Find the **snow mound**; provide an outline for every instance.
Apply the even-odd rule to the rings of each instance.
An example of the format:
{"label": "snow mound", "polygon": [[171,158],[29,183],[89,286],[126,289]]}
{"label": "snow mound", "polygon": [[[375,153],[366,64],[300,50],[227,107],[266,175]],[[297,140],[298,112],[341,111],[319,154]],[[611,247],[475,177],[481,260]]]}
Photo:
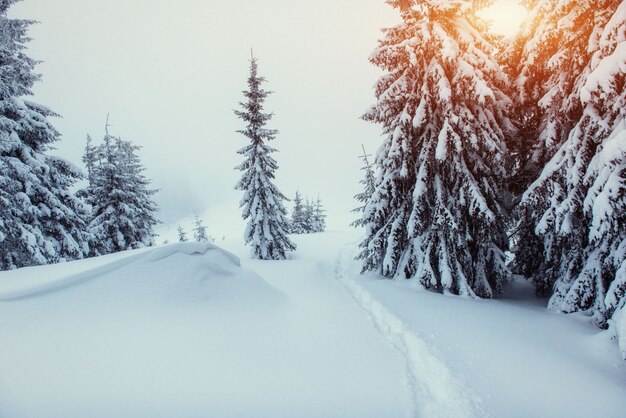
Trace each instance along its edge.
{"label": "snow mound", "polygon": [[237,266],[241,265],[239,258],[233,254],[211,243],[186,242],[184,243],[180,243],[170,244],[153,250],[148,253],[147,260],[152,261],[162,260],[175,254],[196,255],[203,255],[210,251],[216,251],[220,253]]}
{"label": "snow mound", "polygon": [[241,267],[238,257],[211,244],[184,243],[133,251],[60,265],[36,267],[0,273],[0,416],[24,417],[197,416],[236,416],[235,387],[241,388],[249,375],[257,383],[270,374],[265,368],[265,357],[275,360],[281,354],[263,340],[268,336],[277,341],[282,330],[274,326],[286,306],[287,297],[252,271]]}
{"label": "snow mound", "polygon": [[167,245],[162,247],[123,252],[114,255],[49,266],[39,266],[4,272],[0,276],[0,301],[6,301],[15,300],[38,296],[72,287],[103,276],[117,272],[118,276],[124,276],[123,269],[132,267],[133,271],[142,270],[142,266],[150,270],[150,266],[154,264],[158,265],[168,258],[172,258],[184,265],[183,259],[190,256],[202,256],[204,260],[201,266],[202,271],[228,275],[232,274],[234,268],[240,267],[240,261],[238,257],[210,243],[202,243],[188,242]]}

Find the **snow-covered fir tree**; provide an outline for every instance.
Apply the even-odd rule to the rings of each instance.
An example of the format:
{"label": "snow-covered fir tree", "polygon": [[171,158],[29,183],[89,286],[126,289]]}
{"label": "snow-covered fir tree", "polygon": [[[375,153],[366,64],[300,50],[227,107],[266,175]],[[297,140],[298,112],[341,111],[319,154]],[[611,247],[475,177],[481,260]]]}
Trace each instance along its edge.
{"label": "snow-covered fir tree", "polygon": [[252,58],[248,83],[249,90],[244,92],[247,101],[240,104],[243,110],[234,112],[247,124],[246,129],[238,131],[250,140],[250,144],[240,150],[239,153],[245,156],[245,160],[237,169],[243,172],[243,176],[237,184],[235,189],[244,191],[240,206],[243,210],[243,218],[248,221],[244,236],[246,244],[251,246],[255,258],[266,260],[271,259],[276,260],[285,259],[287,252],[295,250],[297,246],[288,239],[289,222],[286,216],[287,213],[283,202],[286,198],[273,183],[278,165],[271,155],[275,150],[266,143],[276,138],[278,131],[264,128],[271,119],[273,114],[263,112],[263,105],[270,92],[261,88],[266,79],[258,75],[257,58]]}
{"label": "snow-covered fir tree", "polygon": [[326,212],[323,207],[320,197],[318,197],[315,202],[312,203],[312,211],[311,232],[315,233],[324,232],[326,228]]}
{"label": "snow-covered fir tree", "polygon": [[[82,160],[85,166],[87,173],[87,185],[77,192],[77,196],[85,201],[89,205],[91,205],[90,199],[93,194],[92,190],[95,183],[95,178],[96,166],[99,162],[100,155],[99,154],[100,148],[92,143],[94,142],[89,134],[86,138],[86,143]],[[90,217],[87,218],[87,224],[91,221]],[[89,245],[93,245],[92,241]]]}
{"label": "snow-covered fir tree", "polygon": [[[503,57],[516,83],[516,108],[514,114],[520,129],[519,140],[512,142],[512,150],[517,161],[513,171],[511,189],[513,193],[519,196],[536,180],[548,161],[555,155],[581,117],[583,108],[579,95],[581,86],[589,72],[588,64],[594,48],[590,48],[590,40],[598,35],[598,30],[608,19],[606,5],[617,2],[586,0],[575,2],[564,2],[556,0],[528,0],[524,3],[531,11],[526,23]],[[513,249],[515,256],[512,267],[515,272],[531,278],[538,294],[547,295],[551,293],[553,285],[559,272],[551,266],[553,260],[560,258],[559,249],[564,248],[556,237],[549,242],[538,237],[535,230],[538,221],[551,204],[546,194],[535,199],[527,197],[517,209]],[[547,257],[537,257],[545,252]]]}
{"label": "snow-covered fir tree", "polygon": [[363,178],[360,182],[363,186],[363,191],[353,197],[363,205],[354,209],[351,212],[357,213],[361,216],[353,222],[350,226],[358,227],[363,225],[362,215],[365,209],[365,205],[371,198],[375,190],[375,179],[374,168],[368,159],[371,155],[367,153],[363,145],[363,155],[360,157],[363,161],[363,166],[361,169],[364,173]]}
{"label": "snow-covered fir tree", "polygon": [[306,233],[307,229],[307,225],[302,197],[299,191],[297,191],[293,200],[293,207],[290,225],[290,232],[296,234],[301,234]]}
{"label": "snow-covered fir tree", "polygon": [[94,254],[101,255],[153,245],[155,236],[154,226],[160,222],[155,218],[158,208],[152,197],[158,191],[150,188],[150,181],[142,174],[145,170],[136,152],[141,148],[128,141],[113,137],[108,133],[108,124],[104,139],[97,151],[101,158],[100,162],[94,167],[94,182],[89,200],[92,206],[92,217],[89,228],[97,243],[94,249]]}
{"label": "snow-covered fir tree", "polygon": [[86,140],[86,144],[84,154],[82,160],[85,165],[87,172],[88,187],[93,187],[95,180],[95,168],[98,161],[98,148],[93,145],[93,141],[90,135],[87,135]]}
{"label": "snow-covered fir tree", "polygon": [[584,72],[588,57],[587,42],[594,28],[594,0],[583,0],[579,2],[565,2],[557,0],[523,0],[523,4],[530,10],[530,14],[520,32],[504,53],[503,59],[515,83],[516,121],[521,125],[520,135],[510,148],[520,158],[514,174],[522,191],[536,179],[543,168],[563,143],[581,115],[582,108],[577,96],[580,75]]}
{"label": "snow-covered fir tree", "polygon": [[626,2],[602,0],[598,2],[576,2],[567,17],[584,15],[579,24],[593,24],[593,28],[585,32],[581,49],[587,54],[580,58],[586,63],[575,82],[576,87],[569,100],[577,101],[583,110],[564,142],[523,197],[522,206],[534,209],[528,229],[533,229],[544,245],[543,261],[534,273],[534,280],[540,291],[553,292],[548,307],[567,313],[581,311],[589,312],[597,325],[604,327],[615,311],[626,303],[626,97],[625,89],[626,73]]}
{"label": "snow-covered fir tree", "polygon": [[27,32],[33,21],[7,18],[7,9],[18,0],[5,0],[0,2],[0,270],[81,258],[87,255],[89,251],[85,222],[86,209],[78,198],[69,191],[82,175],[78,168],[62,159],[48,155],[53,143],[59,140],[59,135],[48,119],[58,115],[41,105],[28,101],[23,97],[32,95],[31,89],[40,77],[33,72],[36,62],[25,54],[26,44],[29,40]]}
{"label": "snow-covered fir tree", "polygon": [[315,228],[315,220],[314,218],[315,210],[314,204],[307,196],[304,205],[305,230],[305,233],[310,233],[314,232]]}
{"label": "snow-covered fir tree", "polygon": [[187,242],[188,240],[187,235],[185,231],[182,227],[183,226],[178,226],[177,232],[178,234],[178,238],[179,242]]}
{"label": "snow-covered fir tree", "polygon": [[401,12],[402,24],[385,30],[385,36],[370,61],[387,72],[379,81],[375,89],[377,104],[364,115],[365,119],[382,125],[386,139],[376,158],[379,173],[375,191],[365,207],[363,215],[366,237],[362,243],[360,257],[364,271],[375,271],[389,278],[417,278],[422,286],[442,292],[471,296],[490,297],[501,291],[509,276],[504,253],[507,247],[503,202],[507,150],[505,142],[515,129],[506,116],[512,103],[504,91],[508,79],[495,57],[496,50],[484,34],[485,25],[474,13],[486,3],[454,0],[388,0],[389,4]]}
{"label": "snow-covered fir tree", "polygon": [[194,226],[193,230],[194,236],[194,240],[198,242],[209,242],[210,238],[207,232],[207,228],[204,224],[202,219],[196,214],[194,214]]}

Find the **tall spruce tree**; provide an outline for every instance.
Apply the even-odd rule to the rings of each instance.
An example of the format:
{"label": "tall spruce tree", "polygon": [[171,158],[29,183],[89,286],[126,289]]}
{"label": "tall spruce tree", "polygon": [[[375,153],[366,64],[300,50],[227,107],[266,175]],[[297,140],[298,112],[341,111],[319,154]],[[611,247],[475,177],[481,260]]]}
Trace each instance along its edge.
{"label": "tall spruce tree", "polygon": [[85,226],[86,209],[78,198],[70,192],[70,188],[83,176],[76,167],[64,160],[47,154],[52,144],[59,140],[59,135],[48,119],[58,115],[41,105],[25,100],[24,96],[32,96],[32,87],[41,78],[33,72],[37,62],[25,54],[26,44],[29,40],[27,32],[33,21],[7,18],[7,10],[18,0],[5,0],[0,3],[0,270],[57,262],[63,260],[82,258],[88,254],[88,237]]}
{"label": "tall spruce tree", "polygon": [[556,236],[545,240],[535,233],[538,222],[551,205],[548,195],[532,197],[533,193],[527,193],[528,187],[537,179],[549,160],[553,158],[582,116],[583,106],[580,100],[580,90],[590,70],[588,64],[594,49],[589,49],[591,39],[597,37],[597,31],[607,20],[606,1],[563,2],[556,0],[526,0],[526,6],[532,11],[521,32],[506,52],[503,58],[516,82],[516,101],[515,118],[520,127],[520,140],[513,142],[513,153],[517,160],[512,177],[514,181],[511,187],[512,192],[519,196],[526,193],[516,211],[513,244],[514,259],[511,266],[514,271],[531,279],[538,295],[549,295],[558,276],[562,272],[554,265],[559,263],[561,249],[568,247]]}
{"label": "tall spruce tree", "polygon": [[248,91],[243,91],[247,101],[240,104],[243,110],[234,112],[247,124],[246,129],[238,131],[250,140],[250,144],[240,150],[239,153],[245,156],[245,161],[236,168],[244,173],[235,188],[244,192],[240,205],[243,210],[243,218],[248,220],[247,226],[244,236],[246,244],[251,246],[254,257],[264,260],[276,260],[285,259],[287,252],[295,250],[297,246],[288,239],[289,222],[286,217],[287,213],[283,203],[286,198],[273,183],[278,165],[271,155],[275,150],[266,143],[276,138],[278,131],[264,128],[271,119],[273,114],[263,113],[263,105],[270,92],[261,88],[266,79],[258,75],[257,59],[252,57],[250,63],[250,75],[248,79]]}
{"label": "tall spruce tree", "polygon": [[108,123],[104,139],[97,152],[102,156],[101,160],[94,168],[94,185],[91,190],[92,219],[89,228],[98,243],[94,250],[94,255],[101,255],[153,245],[156,234],[153,227],[160,222],[155,218],[158,208],[152,197],[158,191],[150,188],[150,181],[142,174],[145,170],[140,161],[136,151],[141,148],[128,141],[109,135]]}
{"label": "tall spruce tree", "polygon": [[388,0],[389,4],[401,12],[402,24],[385,30],[385,36],[370,61],[387,72],[376,85],[377,104],[363,116],[365,120],[381,124],[387,137],[376,158],[380,174],[375,190],[362,215],[367,237],[362,241],[360,257],[364,271],[372,270],[390,278],[417,278],[422,286],[442,292],[471,296],[490,297],[501,291],[509,276],[504,253],[507,247],[503,204],[505,171],[507,150],[504,140],[515,130],[506,116],[512,103],[504,92],[507,77],[494,57],[496,50],[482,32],[486,26],[474,13],[488,2],[404,0]]}
{"label": "tall spruce tree", "polygon": [[508,47],[502,58],[515,81],[515,117],[521,128],[518,140],[512,142],[511,149],[519,159],[515,172],[516,188],[523,191],[536,179],[543,168],[564,142],[582,113],[582,107],[577,97],[580,77],[585,70],[588,59],[587,42],[594,29],[594,1],[564,2],[557,0],[523,0],[523,4],[530,10],[530,14],[517,37]]}
{"label": "tall spruce tree", "polygon": [[365,208],[365,204],[372,198],[376,187],[374,169],[373,165],[370,163],[369,158],[372,155],[367,153],[364,146],[362,146],[363,150],[363,155],[359,157],[363,160],[363,166],[361,169],[364,173],[363,178],[360,182],[363,186],[363,191],[353,197],[363,205],[354,209],[353,208],[352,212],[360,214],[360,217],[350,224],[351,226],[358,227],[363,226],[364,222],[362,216]]}
{"label": "tall spruce tree", "polygon": [[293,201],[294,204],[292,214],[290,226],[290,232],[296,234],[301,234],[306,233],[306,221],[303,202],[302,197],[299,191],[297,191]]}
{"label": "tall spruce tree", "polygon": [[[579,114],[571,117],[575,123],[567,133],[567,138],[523,196],[522,207],[532,212],[520,228],[528,234],[535,233],[543,247],[543,260],[531,274],[539,292],[551,294],[549,307],[566,313],[581,311],[589,311],[597,325],[604,327],[614,312],[626,303],[626,265],[624,261],[626,253],[626,97],[624,88],[626,76],[626,4],[618,1],[602,1],[571,3],[567,15],[561,18],[559,27],[575,29],[586,28],[575,41],[582,44],[578,49],[585,53],[576,60],[585,64],[583,68],[572,73],[569,67],[562,69],[563,77],[568,77],[574,87],[570,96],[555,105],[566,107],[573,101],[581,108]],[[556,51],[557,56],[567,56],[566,52]],[[530,255],[516,253],[516,257],[526,257]],[[565,44],[560,47],[567,50],[571,45]]]}

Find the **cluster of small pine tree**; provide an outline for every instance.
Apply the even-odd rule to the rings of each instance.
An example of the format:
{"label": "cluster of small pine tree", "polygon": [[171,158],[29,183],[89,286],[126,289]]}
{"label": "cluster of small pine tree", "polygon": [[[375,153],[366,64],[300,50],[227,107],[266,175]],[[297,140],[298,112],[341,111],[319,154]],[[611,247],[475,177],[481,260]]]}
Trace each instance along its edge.
{"label": "cluster of small pine tree", "polygon": [[326,228],[326,215],[319,197],[314,201],[310,201],[307,197],[304,202],[300,193],[296,191],[292,213],[291,221],[289,225],[289,231],[294,234],[306,234],[323,232]]}
{"label": "cluster of small pine tree", "polygon": [[[485,297],[500,293],[513,272],[530,277],[539,294],[550,296],[549,308],[565,312],[586,311],[602,326],[626,303],[626,3],[613,0],[566,2],[555,0],[525,0],[531,14],[521,33],[509,47],[502,39],[487,34],[487,24],[475,14],[489,2],[402,0],[387,1],[400,12],[403,23],[387,30],[370,61],[387,72],[375,87],[377,103],[363,118],[382,125],[387,137],[376,158],[376,180],[372,182],[370,163],[366,160],[365,191],[356,198],[366,204],[357,210],[363,214],[354,224],[366,228],[360,255],[364,271],[375,271],[389,278],[416,278],[422,286],[446,293]],[[505,251],[512,250],[513,262],[506,263]]]}
{"label": "cluster of small pine tree", "polygon": [[[194,222],[193,233],[194,241],[199,242],[215,242],[215,238],[208,234],[207,228],[204,224],[203,220],[196,214],[194,214]],[[186,233],[182,226],[178,226],[177,232],[178,234],[178,242],[185,242],[189,241]]]}

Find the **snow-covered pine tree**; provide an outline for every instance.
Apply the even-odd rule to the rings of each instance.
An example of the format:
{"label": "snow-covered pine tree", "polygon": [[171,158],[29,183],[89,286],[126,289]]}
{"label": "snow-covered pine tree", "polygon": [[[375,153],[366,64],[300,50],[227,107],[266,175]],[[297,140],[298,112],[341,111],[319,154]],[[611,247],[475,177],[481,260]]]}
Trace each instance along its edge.
{"label": "snow-covered pine tree", "polygon": [[178,226],[177,232],[178,234],[178,238],[179,242],[187,242],[188,240],[187,235],[182,226]]}
{"label": "snow-covered pine tree", "polygon": [[362,215],[365,209],[365,205],[371,198],[375,189],[375,178],[373,165],[370,163],[369,158],[371,155],[367,153],[364,146],[362,146],[363,150],[363,155],[359,157],[363,160],[363,166],[361,169],[364,173],[363,179],[359,183],[363,185],[363,191],[353,197],[363,205],[354,209],[351,211],[360,215],[360,217],[350,224],[351,226],[358,227],[363,225]]}
{"label": "snow-covered pine tree", "polygon": [[194,226],[193,230],[194,234],[194,240],[198,242],[209,242],[209,237],[207,233],[207,229],[202,220],[197,214],[194,214]]}
{"label": "snow-covered pine tree", "polygon": [[530,14],[520,32],[504,53],[503,59],[515,82],[516,121],[521,125],[520,138],[512,143],[511,149],[519,159],[515,174],[519,189],[523,190],[536,179],[543,168],[563,143],[580,116],[582,109],[575,95],[577,80],[585,68],[587,55],[586,44],[593,29],[593,12],[586,6],[591,5],[591,0],[582,0],[588,5],[580,8],[575,2],[564,2],[557,0],[525,0],[521,2],[530,10]]}
{"label": "snow-covered pine tree", "polygon": [[[96,166],[99,161],[99,147],[93,144],[93,141],[90,135],[87,135],[86,140],[86,145],[82,159],[87,171],[87,183],[86,187],[81,189],[77,192],[77,196],[84,200],[86,203],[91,204],[89,200],[92,195],[92,189],[95,183],[95,174]],[[92,221],[88,218],[88,222]]]}
{"label": "snow-covered pine tree", "polygon": [[315,220],[314,216],[315,210],[313,202],[309,200],[308,195],[304,204],[305,233],[309,234],[315,232]]}
{"label": "snow-covered pine tree", "polygon": [[87,135],[86,139],[86,143],[85,150],[82,160],[85,165],[87,172],[88,187],[93,187],[95,180],[95,168],[98,161],[98,148],[93,145],[93,141],[90,135]]}
{"label": "snow-covered pine tree", "polygon": [[86,209],[78,198],[69,190],[82,175],[78,168],[64,160],[47,154],[53,143],[59,140],[59,134],[47,119],[58,116],[46,107],[25,100],[24,96],[32,95],[31,88],[41,78],[33,72],[36,62],[25,54],[26,44],[29,40],[27,32],[33,21],[7,18],[7,9],[18,0],[0,0],[0,209],[0,270],[81,258],[88,254],[89,250],[84,218]]}
{"label": "snow-covered pine tree", "polygon": [[296,234],[301,234],[306,233],[306,222],[303,203],[301,195],[298,190],[293,201],[294,204],[292,214],[290,225],[290,232]]}
{"label": "snow-covered pine tree", "polygon": [[524,196],[523,204],[528,207],[534,206],[543,209],[534,220],[533,226],[545,245],[545,261],[537,273],[537,277],[547,277],[549,282],[544,285],[554,289],[548,307],[564,312],[588,311],[597,325],[604,327],[614,312],[626,303],[626,92],[626,2],[602,0],[591,4],[577,3],[575,7],[581,10],[570,14],[592,13],[586,16],[596,26],[587,33],[584,50],[590,57],[578,80],[573,96],[582,105],[582,114],[566,140]]}
{"label": "snow-covered pine tree", "polygon": [[387,137],[376,158],[379,176],[373,196],[366,204],[363,215],[366,237],[362,243],[360,257],[364,271],[376,271],[386,277],[417,278],[423,287],[443,292],[471,296],[490,297],[501,291],[509,276],[504,253],[507,246],[503,202],[507,150],[505,142],[515,129],[506,116],[512,103],[503,90],[508,80],[495,57],[496,49],[481,32],[486,26],[474,13],[487,2],[448,0],[388,0],[389,4],[400,11],[402,23],[386,31],[370,61],[387,72],[379,81],[375,89],[377,104],[363,116],[365,120],[382,124]]}
{"label": "snow-covered pine tree", "polygon": [[[506,52],[503,58],[512,76],[516,81],[516,100],[515,118],[520,128],[519,140],[512,142],[513,153],[517,161],[513,171],[511,191],[519,197],[536,180],[548,161],[555,155],[581,117],[583,110],[579,97],[579,91],[589,71],[588,64],[594,49],[589,50],[589,40],[597,35],[597,31],[608,18],[606,14],[606,1],[584,0],[576,2],[564,2],[556,0],[528,0],[524,3],[532,12],[519,35]],[[563,248],[557,237],[547,240],[539,238],[535,232],[538,221],[550,206],[551,194],[531,198],[528,194],[516,211],[517,224],[514,229],[513,250],[515,258],[511,266],[515,272],[531,278],[538,295],[549,295],[559,273],[553,263],[560,259],[559,248]],[[538,257],[545,252],[546,257]]]}
{"label": "snow-covered pine tree", "polygon": [[323,208],[323,206],[319,195],[314,203],[312,203],[313,208],[312,219],[312,232],[317,233],[325,231],[326,227],[326,212]]}
{"label": "snow-covered pine tree", "polygon": [[155,236],[154,226],[160,222],[155,218],[158,208],[152,197],[158,191],[149,188],[150,182],[143,174],[145,170],[136,152],[141,148],[128,141],[113,137],[108,133],[108,122],[104,139],[97,152],[102,156],[100,163],[94,167],[94,185],[89,200],[92,205],[92,219],[88,228],[98,243],[94,250],[94,255],[101,255],[153,245]]}
{"label": "snow-covered pine tree", "polygon": [[276,138],[278,131],[264,128],[266,124],[272,118],[272,114],[263,113],[263,105],[270,92],[261,88],[266,79],[258,75],[257,59],[252,57],[250,63],[250,75],[248,79],[248,91],[243,92],[248,101],[240,104],[243,109],[234,113],[247,124],[246,129],[238,131],[250,140],[250,144],[240,150],[239,153],[245,156],[245,161],[236,169],[245,172],[235,188],[244,192],[240,205],[243,210],[243,218],[249,220],[244,236],[246,244],[251,246],[255,258],[266,260],[271,259],[275,260],[286,259],[286,252],[295,250],[297,246],[288,239],[289,222],[286,217],[287,213],[283,203],[286,198],[273,183],[278,165],[271,155],[275,150],[266,143]]}

